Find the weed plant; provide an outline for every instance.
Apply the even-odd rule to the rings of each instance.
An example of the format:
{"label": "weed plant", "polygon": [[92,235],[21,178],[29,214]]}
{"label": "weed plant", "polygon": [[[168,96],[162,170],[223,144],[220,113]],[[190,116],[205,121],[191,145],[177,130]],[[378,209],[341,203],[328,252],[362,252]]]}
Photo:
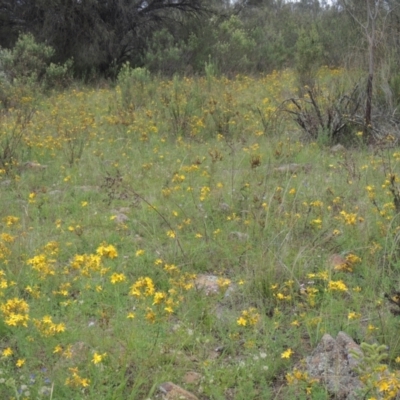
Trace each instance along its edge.
{"label": "weed plant", "polygon": [[[163,80],[146,76],[146,88],[135,103],[136,88],[68,90],[31,103],[33,114],[25,125],[18,125],[17,109],[2,114],[1,143],[16,132],[19,141],[10,165],[2,166],[0,178],[0,340],[0,391],[2,399],[156,399],[158,384],[170,380],[206,399],[330,398],[324,388],[293,367],[312,351],[324,333],[335,335],[342,329],[359,342],[388,346],[387,364],[394,372],[400,359],[396,294],[399,289],[399,221],[398,196],[400,152],[392,148],[371,152],[364,148],[334,153],[316,143],[303,143],[294,123],[276,115],[277,106],[297,89],[295,77],[287,71],[256,79],[240,76],[233,80],[212,77]],[[208,295],[196,286],[196,277],[202,274],[216,275],[220,293]],[[388,386],[377,386],[378,395],[390,399]],[[336,80],[341,72],[322,71],[328,87],[330,73]],[[189,381],[185,379],[187,372],[198,372],[199,380]],[[332,256],[341,257],[342,262],[332,263]]]}

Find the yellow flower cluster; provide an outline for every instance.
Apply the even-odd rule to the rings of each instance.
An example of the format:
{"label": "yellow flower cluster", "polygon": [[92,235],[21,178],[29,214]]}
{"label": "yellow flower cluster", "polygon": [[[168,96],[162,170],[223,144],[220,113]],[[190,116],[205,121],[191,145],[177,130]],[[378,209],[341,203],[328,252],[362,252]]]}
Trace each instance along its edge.
{"label": "yellow flower cluster", "polygon": [[14,298],[10,299],[5,303],[0,306],[0,309],[4,317],[4,321],[7,325],[16,327],[17,326],[22,326],[27,327],[29,318],[29,306],[24,299]]}
{"label": "yellow flower cluster", "polygon": [[56,334],[64,332],[66,328],[64,323],[61,323],[57,324],[53,323],[52,318],[51,316],[44,316],[41,320],[35,319],[33,319],[34,324],[41,334],[46,337],[53,336]]}
{"label": "yellow flower cluster", "polygon": [[97,248],[96,253],[101,256],[103,257],[112,259],[117,257],[118,255],[116,248],[112,245],[103,244]]}
{"label": "yellow flower cluster", "polygon": [[143,295],[147,297],[148,296],[152,296],[155,292],[155,288],[154,283],[151,278],[147,277],[141,277],[132,285],[129,293],[131,296],[140,297]]}
{"label": "yellow flower cluster", "polygon": [[237,319],[237,324],[240,326],[253,326],[257,324],[260,319],[260,316],[256,309],[257,308],[250,307],[250,308],[241,312],[241,316]]}
{"label": "yellow flower cluster", "polygon": [[40,253],[32,258],[27,260],[27,264],[32,266],[32,269],[38,272],[41,279],[46,279],[47,276],[54,276],[55,274],[57,261],[53,257],[57,255],[59,251],[59,246],[58,242],[52,241],[46,244],[42,249]]}
{"label": "yellow flower cluster", "polygon": [[114,284],[126,281],[126,276],[122,273],[113,273],[110,278],[111,283]]}
{"label": "yellow flower cluster", "polygon": [[363,218],[359,217],[358,216],[356,213],[347,213],[346,211],[342,210],[340,213],[341,216],[343,220],[346,225],[354,225],[358,222],[363,222]]}
{"label": "yellow flower cluster", "polygon": [[55,275],[55,267],[56,261],[53,259],[49,259],[47,255],[43,254],[38,254],[40,255],[35,256],[32,258],[27,260],[27,264],[32,266],[32,269],[38,272],[39,272],[41,279],[45,279],[48,275]]}
{"label": "yellow flower cluster", "polygon": [[292,298],[291,293],[293,285],[293,280],[287,280],[289,281],[285,281],[282,285],[275,284],[271,285],[271,290],[273,291],[273,295],[277,300],[282,301],[290,301]]}
{"label": "yellow flower cluster", "polygon": [[308,373],[304,372],[297,368],[296,368],[291,372],[287,374],[286,375],[286,380],[289,386],[295,386],[300,390],[304,390],[305,394],[308,396],[312,394],[313,386],[318,383],[318,380],[314,378],[309,377]]}
{"label": "yellow flower cluster", "polygon": [[84,254],[82,255],[76,254],[71,261],[70,264],[73,270],[80,270],[81,275],[88,277],[90,277],[92,273],[98,272],[102,271],[101,255],[97,254]]}
{"label": "yellow flower cluster", "polygon": [[76,367],[74,368],[69,368],[70,373],[71,371],[71,376],[66,379],[65,383],[67,386],[76,387],[81,387],[85,388],[89,386],[90,384],[90,379],[81,377],[78,372],[78,368]]}
{"label": "yellow flower cluster", "polygon": [[352,253],[349,253],[345,258],[344,262],[339,264],[335,265],[334,269],[338,271],[350,272],[354,271],[353,270],[354,265],[361,262],[361,258],[356,255]]}
{"label": "yellow flower cluster", "polygon": [[348,289],[344,282],[342,280],[334,281],[332,281],[332,280],[328,282],[328,291],[347,291]]}

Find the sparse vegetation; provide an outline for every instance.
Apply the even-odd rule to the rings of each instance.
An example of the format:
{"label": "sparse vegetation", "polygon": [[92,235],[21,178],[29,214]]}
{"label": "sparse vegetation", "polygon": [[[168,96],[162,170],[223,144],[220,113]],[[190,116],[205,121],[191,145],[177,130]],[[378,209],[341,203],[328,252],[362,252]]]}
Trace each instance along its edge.
{"label": "sparse vegetation", "polygon": [[[325,389],[297,367],[326,331],[333,335],[343,329],[359,342],[388,346],[378,365],[364,364],[363,375],[383,379],[376,370],[383,361],[389,382],[380,381],[367,383],[382,398],[390,398],[400,382],[396,371],[400,358],[396,293],[398,289],[398,206],[400,156],[390,135],[381,138],[381,146],[372,151],[362,146],[333,152],[318,141],[318,135],[306,138],[290,115],[282,112],[282,103],[298,91],[298,80],[289,70],[254,78],[239,76],[232,80],[222,77],[160,79],[126,65],[118,80],[127,86],[105,89],[68,89],[48,97],[17,99],[19,106],[2,110],[0,190],[3,207],[0,212],[0,391],[2,398],[69,399],[156,399],[159,383],[172,380],[203,399],[330,398]],[[321,104],[331,82],[349,78],[347,71],[319,69],[315,104]],[[213,274],[217,289],[207,292],[198,285],[198,278]],[[362,141],[362,131],[348,129],[347,134]],[[186,380],[187,372],[196,372],[198,379]]]}

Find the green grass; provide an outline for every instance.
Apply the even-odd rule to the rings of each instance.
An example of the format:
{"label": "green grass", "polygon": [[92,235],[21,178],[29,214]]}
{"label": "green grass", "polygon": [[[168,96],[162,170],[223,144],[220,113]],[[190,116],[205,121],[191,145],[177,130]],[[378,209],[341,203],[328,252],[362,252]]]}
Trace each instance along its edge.
{"label": "green grass", "polygon": [[[396,149],[379,150],[351,149],[341,153],[331,153],[329,148],[305,141],[291,120],[276,112],[277,106],[295,90],[294,78],[288,71],[257,79],[242,77],[232,80],[175,79],[171,81],[152,79],[146,86],[111,89],[75,89],[40,99],[26,98],[22,109],[37,111],[24,126],[15,109],[3,114],[0,131],[3,149],[7,139],[20,132],[24,139],[15,149],[14,166],[5,165],[0,180],[0,227],[1,298],[0,389],[3,398],[66,399],[155,399],[159,384],[169,380],[205,399],[243,399],[306,398],[330,398],[324,389],[300,376],[289,386],[285,376],[291,373],[295,364],[310,353],[325,332],[334,335],[343,329],[357,341],[389,345],[389,363],[394,370],[399,356],[398,321],[384,295],[399,290],[398,212],[395,208],[400,157]],[[200,274],[218,275],[221,293],[209,296],[194,287],[195,277]],[[348,258],[347,264],[335,268],[329,260],[334,253]],[[294,173],[278,169],[291,163],[310,164]],[[189,370],[200,374],[201,380],[188,384],[184,377]],[[329,87],[331,74],[336,80],[341,72],[322,72]],[[233,289],[225,295],[228,282]]]}

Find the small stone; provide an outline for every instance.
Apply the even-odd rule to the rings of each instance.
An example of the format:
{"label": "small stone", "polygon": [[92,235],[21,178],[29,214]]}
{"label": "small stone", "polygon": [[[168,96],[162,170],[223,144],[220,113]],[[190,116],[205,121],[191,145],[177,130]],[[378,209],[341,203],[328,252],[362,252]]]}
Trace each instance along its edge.
{"label": "small stone", "polygon": [[42,170],[47,168],[47,165],[42,165],[38,163],[34,162],[33,162],[27,161],[29,162],[25,162],[22,166],[21,169],[39,170]]}
{"label": "small stone", "polygon": [[330,150],[332,153],[336,153],[345,152],[346,148],[341,144],[337,144],[337,145],[332,146]]}
{"label": "small stone", "polygon": [[197,290],[202,290],[207,296],[217,294],[221,292],[226,294],[224,296],[229,296],[233,289],[233,286],[230,280],[213,275],[200,274],[195,277],[194,284]]}
{"label": "small stone", "polygon": [[274,168],[274,171],[280,173],[288,173],[293,174],[302,171],[309,172],[312,168],[311,164],[301,164],[292,163],[288,164],[285,164]]}
{"label": "small stone", "polygon": [[76,190],[77,189],[84,192],[98,191],[98,187],[94,186],[82,185],[84,186],[76,186]]}
{"label": "small stone", "polygon": [[126,215],[122,213],[118,213],[115,217],[114,221],[119,224],[122,224],[128,221],[129,219]]}
{"label": "small stone", "polygon": [[210,360],[214,360],[220,357],[221,355],[221,351],[217,351],[217,349],[212,349],[214,350],[209,351],[208,355],[208,359]]}
{"label": "small stone", "polygon": [[347,264],[347,260],[342,256],[339,254],[334,254],[330,256],[328,261],[331,267],[335,268],[339,268],[342,266]]}
{"label": "small stone", "polygon": [[236,231],[233,231],[229,233],[229,239],[235,239],[239,241],[247,241],[249,239],[249,235],[246,233],[244,233]]}
{"label": "small stone", "polygon": [[218,277],[214,275],[199,274],[196,278],[194,284],[196,288],[196,289],[201,290],[207,295],[217,294],[219,291],[219,287],[217,281],[218,281]]}
{"label": "small stone", "polygon": [[160,384],[159,389],[162,393],[163,397],[164,400],[198,400],[198,397],[189,392],[177,385],[171,382],[165,382],[165,383]]}
{"label": "small stone", "polygon": [[201,374],[198,373],[194,371],[189,371],[184,375],[183,380],[183,382],[187,384],[195,384],[199,383],[202,377]]}
{"label": "small stone", "polygon": [[138,243],[144,242],[142,241],[144,240],[143,236],[139,235],[140,234],[135,234],[133,238],[134,241]]}
{"label": "small stone", "polygon": [[220,203],[219,206],[220,210],[224,212],[228,212],[230,211],[230,207],[229,204],[225,203]]}

